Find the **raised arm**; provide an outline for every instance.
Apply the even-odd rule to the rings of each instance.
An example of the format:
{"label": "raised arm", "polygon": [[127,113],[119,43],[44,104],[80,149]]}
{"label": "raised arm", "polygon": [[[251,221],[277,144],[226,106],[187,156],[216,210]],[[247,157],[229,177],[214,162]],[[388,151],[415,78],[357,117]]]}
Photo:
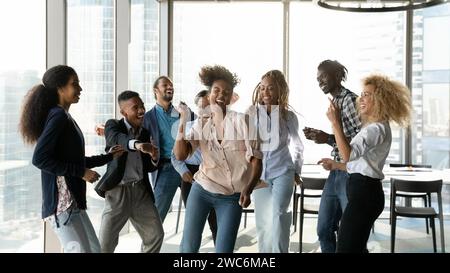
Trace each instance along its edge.
{"label": "raised arm", "polygon": [[331,122],[335,138],[339,151],[339,153],[342,158],[345,162],[348,162],[350,156],[351,148],[346,137],[345,137],[342,126],[340,115],[340,110],[337,106],[336,107],[330,99],[330,105],[327,112],[327,116],[330,121]]}
{"label": "raised arm", "polygon": [[[196,149],[198,145],[198,140],[194,140],[190,141],[186,140],[187,133],[186,130],[186,123],[188,120],[190,115],[190,111],[185,104],[180,104],[177,108],[177,110],[180,114],[179,126],[176,140],[174,145],[173,152],[176,160],[184,161],[193,153],[194,149]],[[193,144],[197,144],[194,148]],[[194,129],[196,128],[191,128]]]}

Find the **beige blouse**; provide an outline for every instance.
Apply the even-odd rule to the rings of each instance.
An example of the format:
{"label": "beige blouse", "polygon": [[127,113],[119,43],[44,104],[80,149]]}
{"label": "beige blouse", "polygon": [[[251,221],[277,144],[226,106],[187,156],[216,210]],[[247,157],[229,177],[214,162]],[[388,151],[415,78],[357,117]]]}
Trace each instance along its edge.
{"label": "beige blouse", "polygon": [[211,117],[197,119],[186,137],[191,144],[194,152],[200,145],[200,148],[203,160],[198,171],[194,176],[194,180],[200,184],[204,189],[212,193],[227,195],[241,192],[244,187],[249,183],[251,178],[252,168],[250,161],[252,157],[262,159],[263,155],[259,148],[260,143],[257,139],[256,128],[249,126],[245,119],[245,115],[230,110],[225,116],[224,121],[224,137],[221,143],[219,143],[214,123]]}

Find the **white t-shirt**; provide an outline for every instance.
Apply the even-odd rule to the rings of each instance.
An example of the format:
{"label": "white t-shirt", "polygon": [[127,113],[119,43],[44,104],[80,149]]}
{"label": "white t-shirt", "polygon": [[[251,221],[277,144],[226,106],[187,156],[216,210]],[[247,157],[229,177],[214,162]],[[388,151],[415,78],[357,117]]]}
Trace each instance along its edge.
{"label": "white t-shirt", "polygon": [[377,179],[383,179],[384,175],[382,171],[391,146],[392,138],[391,129],[388,122],[374,122],[376,123],[371,123],[363,127],[359,133],[353,138],[350,144],[351,150],[349,161],[347,164],[347,170],[349,174],[355,173],[359,173],[363,175]]}

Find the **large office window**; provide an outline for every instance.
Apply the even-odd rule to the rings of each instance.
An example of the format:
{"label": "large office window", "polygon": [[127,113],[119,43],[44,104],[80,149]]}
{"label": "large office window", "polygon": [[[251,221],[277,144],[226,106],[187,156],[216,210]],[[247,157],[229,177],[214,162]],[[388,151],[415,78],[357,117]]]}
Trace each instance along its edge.
{"label": "large office window", "polygon": [[413,162],[418,163],[430,164],[435,168],[450,168],[450,162],[450,121],[449,117],[450,109],[450,33],[448,29],[450,22],[450,3],[414,12],[413,61],[413,87],[412,91],[415,114],[412,120],[412,150]]}
{"label": "large office window", "polygon": [[[377,72],[385,74],[399,81],[404,81],[404,12],[375,13],[354,13],[326,10],[311,3],[293,2],[290,6],[290,37],[289,74],[291,93],[290,102],[303,116],[303,125],[323,130],[327,132],[332,132],[330,124],[325,114],[329,104],[328,99],[319,88],[316,80],[318,63],[326,59],[337,60],[348,68],[348,78],[344,86],[359,95],[362,89],[360,80],[372,72]],[[329,157],[331,149],[327,144],[318,145],[306,139],[305,144],[305,163],[315,163],[322,157]],[[403,139],[403,130],[393,127],[393,140],[388,162],[399,162],[404,160]]]}
{"label": "large office window", "polygon": [[180,1],[174,1],[174,33],[173,37],[174,45],[173,78],[175,87],[174,102],[182,100],[189,104],[194,104],[193,99],[196,93],[205,88],[200,82],[198,74],[202,66],[218,64],[223,65],[240,77],[241,82],[235,89],[241,99],[233,106],[237,110],[242,111],[251,104],[251,96],[254,89],[263,74],[269,70],[274,69],[282,70],[283,60],[283,5],[279,3],[258,2],[246,3],[184,3]]}
{"label": "large office window", "polygon": [[[115,60],[115,8],[113,0],[67,0],[67,63],[77,71],[83,91],[79,103],[71,106],[70,112],[82,130],[85,138],[87,156],[104,153],[105,139],[96,135],[94,129],[96,124],[104,123],[109,119],[114,118],[115,104],[115,86],[114,82]],[[104,200],[97,195],[92,185],[88,183],[88,191],[87,198],[88,212],[95,228],[99,230]],[[95,170],[102,174],[106,171],[104,167]]]}
{"label": "large office window", "polygon": [[46,59],[46,19],[45,0],[0,1],[0,37],[4,37],[0,46],[0,202],[0,252],[43,252],[43,223],[41,219],[41,194],[40,171],[31,164],[33,147],[24,145],[17,128],[19,122],[21,105],[26,92],[40,82],[45,69]]}
{"label": "large office window", "polygon": [[159,71],[159,3],[155,0],[131,0],[131,18],[130,35],[131,39],[129,45],[129,88],[134,91],[139,92],[147,107],[153,104],[155,100],[153,94],[152,87],[154,80],[158,77]]}

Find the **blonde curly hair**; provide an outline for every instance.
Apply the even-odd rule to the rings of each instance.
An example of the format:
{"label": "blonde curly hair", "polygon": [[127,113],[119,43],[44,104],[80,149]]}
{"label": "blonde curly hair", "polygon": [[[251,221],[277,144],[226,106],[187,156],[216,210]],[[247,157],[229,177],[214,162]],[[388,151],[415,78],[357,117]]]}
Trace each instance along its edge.
{"label": "blonde curly hair", "polygon": [[[409,89],[402,83],[390,79],[386,76],[377,74],[373,74],[363,79],[362,82],[364,86],[370,85],[374,85],[373,104],[373,111],[370,116],[365,118],[365,122],[382,121],[393,121],[402,127],[406,127],[410,124],[412,106],[411,105],[411,97]],[[358,100],[358,106],[359,104],[359,98]]]}

